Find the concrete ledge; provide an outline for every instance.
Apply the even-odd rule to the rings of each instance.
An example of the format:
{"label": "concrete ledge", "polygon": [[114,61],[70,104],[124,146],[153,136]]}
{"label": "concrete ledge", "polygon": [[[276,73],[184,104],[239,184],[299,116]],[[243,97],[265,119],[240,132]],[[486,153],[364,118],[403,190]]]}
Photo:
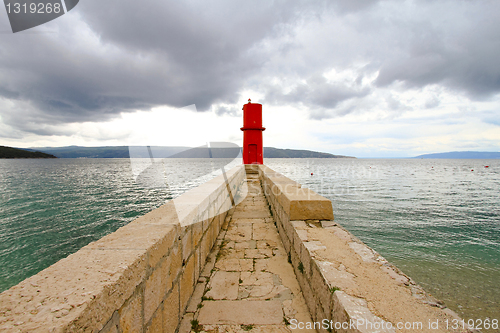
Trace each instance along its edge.
{"label": "concrete ledge", "polygon": [[[458,330],[446,329],[446,321],[450,322],[460,317],[441,302],[428,294],[410,278],[339,225],[333,221],[332,205],[330,201],[314,192],[300,187],[294,182],[265,166],[259,166],[259,176],[263,185],[264,191],[272,210],[282,242],[294,269],[312,318],[316,323],[326,321],[334,332],[463,332],[472,332],[473,330]],[[439,324],[438,329],[428,327],[430,322]],[[320,332],[328,332],[323,325],[318,325]]]}
{"label": "concrete ledge", "polygon": [[208,254],[215,243],[224,220],[232,205],[231,198],[238,200],[245,196],[245,170],[242,165],[226,172],[227,184],[222,175],[184,194],[97,241],[90,244],[73,254],[0,294],[0,332],[145,332],[152,331],[175,332],[206,261]]}

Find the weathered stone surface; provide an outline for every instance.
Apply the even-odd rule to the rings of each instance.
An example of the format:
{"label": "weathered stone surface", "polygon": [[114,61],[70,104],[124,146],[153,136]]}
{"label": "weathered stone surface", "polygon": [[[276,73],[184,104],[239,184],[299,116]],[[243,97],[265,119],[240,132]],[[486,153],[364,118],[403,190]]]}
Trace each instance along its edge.
{"label": "weathered stone surface", "polygon": [[365,245],[357,242],[350,242],[349,245],[361,258],[363,261],[368,262],[375,262],[375,255],[372,250]]}
{"label": "weathered stone surface", "polygon": [[179,328],[179,333],[186,333],[191,332],[192,323],[191,325],[192,320],[194,320],[194,314],[192,313],[187,313],[182,317],[181,322]]}
{"label": "weathered stone surface", "polygon": [[[150,325],[146,327],[145,333],[162,333],[163,331],[163,326],[162,309],[158,309],[152,318],[151,323]],[[139,331],[131,331],[134,332],[141,332]]]}
{"label": "weathered stone surface", "polygon": [[194,289],[194,259],[195,258],[191,257],[184,267],[184,271],[182,273],[179,286],[180,286],[180,306],[181,311],[184,311],[191,296]]}
{"label": "weathered stone surface", "polygon": [[252,224],[250,223],[246,224],[244,223],[240,223],[242,224],[237,224],[231,225],[228,229],[226,236],[226,239],[230,240],[239,241],[247,241],[252,239]]}
{"label": "weathered stone surface", "polygon": [[279,242],[279,237],[275,227],[274,224],[266,223],[254,223],[253,226],[253,239],[256,240],[270,240],[275,242]]}
{"label": "weathered stone surface", "polygon": [[255,259],[263,259],[272,257],[273,255],[272,249],[248,249],[244,250],[244,257],[250,259],[250,258]]}
{"label": "weathered stone surface", "polygon": [[165,286],[167,292],[172,286],[173,281],[177,278],[182,269],[181,245],[179,240],[177,241],[172,248],[168,256],[166,259],[162,268],[165,279]]}
{"label": "weathered stone surface", "polygon": [[201,282],[196,284],[194,291],[189,301],[188,308],[187,306],[186,312],[196,312],[198,308],[197,309],[198,304],[200,304],[205,291],[206,283]]}
{"label": "weathered stone surface", "polygon": [[[99,333],[119,333],[120,331],[120,321],[119,316],[117,311],[115,311],[112,317],[104,327]],[[124,329],[123,332],[126,332]]]}
{"label": "weathered stone surface", "polygon": [[249,271],[253,270],[253,260],[251,259],[225,259],[217,262],[216,261],[215,267],[220,270],[225,271]]}
{"label": "weathered stone surface", "polygon": [[272,325],[281,324],[283,321],[283,313],[280,301],[213,301],[211,302],[206,302],[200,312],[198,319],[199,323],[203,325],[208,324],[243,324]]}
{"label": "weathered stone surface", "polygon": [[171,293],[167,296],[164,302],[163,311],[163,325],[165,333],[174,333],[179,323],[179,306],[180,308],[179,299],[179,292],[178,287],[173,289]]}
{"label": "weathered stone surface", "polygon": [[210,280],[209,286],[210,290],[206,294],[205,296],[217,300],[236,300],[238,296],[238,287],[239,283],[240,273],[238,272],[216,271]]}
{"label": "weathered stone surface", "polygon": [[145,322],[148,322],[153,314],[156,310],[160,304],[163,298],[165,292],[164,288],[164,284],[162,282],[162,270],[155,270],[147,280],[145,285],[144,296],[144,312]]}
{"label": "weathered stone surface", "polygon": [[142,295],[136,292],[123,308],[119,311],[120,317],[120,325],[122,332],[131,332],[129,333],[137,332],[141,330],[143,325],[142,310]]}
{"label": "weathered stone surface", "polygon": [[233,216],[235,218],[243,218],[247,219],[252,218],[267,218],[271,216],[268,210],[267,211],[262,209],[257,210],[249,209],[243,209],[239,210],[236,210]]}
{"label": "weathered stone surface", "polygon": [[71,255],[21,283],[0,294],[0,330],[4,330],[12,324],[17,323],[17,327],[22,330],[31,331],[35,329],[48,330],[54,327],[64,327],[69,326],[77,330],[82,327],[101,328],[108,322],[114,311],[121,307],[132,294],[145,275],[147,260],[146,252],[142,250],[96,250],[86,248]]}
{"label": "weathered stone surface", "polygon": [[342,289],[351,288],[356,288],[356,284],[354,280],[354,275],[344,270],[338,269],[337,269],[334,264],[329,262],[323,261],[316,261],[316,262],[320,269],[325,279],[329,284],[332,288],[335,287]]}
{"label": "weathered stone surface", "polygon": [[334,301],[333,322],[348,322],[352,320],[357,323],[364,323],[364,325],[357,325],[355,332],[366,333],[374,331],[373,326],[378,327],[377,332],[386,333],[392,333],[397,332],[393,329],[388,329],[385,321],[374,315],[368,308],[365,300],[351,296],[341,291],[336,291],[334,294]]}

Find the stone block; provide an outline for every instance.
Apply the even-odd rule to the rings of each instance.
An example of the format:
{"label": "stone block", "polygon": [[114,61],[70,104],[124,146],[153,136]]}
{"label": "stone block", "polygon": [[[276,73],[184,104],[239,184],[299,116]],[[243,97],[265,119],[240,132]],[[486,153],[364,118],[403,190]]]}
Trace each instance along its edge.
{"label": "stone block", "polygon": [[179,323],[179,293],[178,284],[176,287],[172,289],[171,293],[166,297],[164,302],[163,309],[163,325],[165,333],[174,333]]}
{"label": "stone block", "polygon": [[286,253],[290,253],[290,251],[293,251],[292,245],[290,241],[287,236],[286,236],[282,230],[280,230],[280,226],[278,226],[278,229],[281,241]]}
{"label": "stone block", "polygon": [[311,254],[304,244],[306,243],[301,242],[300,245],[300,254],[299,256],[302,263],[303,264],[304,272],[308,278],[311,276],[311,263],[312,257],[311,259]]}
{"label": "stone block", "polygon": [[298,278],[299,283],[305,300],[310,313],[312,319],[315,320],[318,318],[317,315],[317,300],[310,286],[309,281],[305,277],[303,278]]}
{"label": "stone block", "polygon": [[161,302],[165,293],[164,286],[162,282],[162,271],[159,269],[153,271],[148,279],[146,280],[144,292],[144,321],[148,322],[157,309]]}
{"label": "stone block", "polygon": [[195,250],[194,257],[195,260],[194,265],[194,281],[197,281],[200,275],[203,265],[201,262],[200,253],[201,252],[200,248],[198,248]]}
{"label": "stone block", "polygon": [[177,241],[172,248],[170,253],[167,258],[165,262],[165,267],[164,267],[167,271],[166,275],[165,284],[167,293],[174,281],[178,276],[182,269],[181,245],[180,241]]}
{"label": "stone block", "polygon": [[280,301],[212,301],[210,302],[205,302],[204,306],[200,311],[198,320],[201,325],[219,325],[223,324],[230,325],[275,325],[283,323],[283,313]]}
{"label": "stone block", "polygon": [[[152,318],[150,325],[146,327],[145,333],[163,333],[163,309],[159,308],[155,313]],[[141,332],[139,331],[134,331],[137,332]]]}
{"label": "stone block", "polygon": [[124,330],[120,331],[120,328],[119,315],[117,311],[115,311],[112,317],[99,333],[116,333],[125,332]]}
{"label": "stone block", "polygon": [[294,249],[294,250],[300,257],[303,246],[303,243],[299,236],[295,231],[295,229],[293,229],[293,233],[292,234],[293,238],[291,239],[292,241],[292,245]]}
{"label": "stone block", "polygon": [[226,234],[226,239],[230,240],[239,241],[247,241],[252,239],[252,225],[251,223],[245,224],[241,223],[243,224],[231,224],[231,227],[230,225]]}
{"label": "stone block", "polygon": [[153,268],[157,265],[162,258],[166,256],[170,249],[173,245],[178,235],[177,232],[177,228],[170,227],[168,231],[164,232],[163,237],[160,239],[153,245],[148,249],[148,254],[149,266]]}
{"label": "stone block", "polygon": [[253,260],[251,259],[223,259],[225,260],[220,260],[216,262],[215,267],[220,270],[225,271],[252,271],[253,269]]}
{"label": "stone block", "polygon": [[[380,328],[376,332],[385,333],[395,333],[395,329],[388,329],[385,321],[375,315],[368,309],[366,301],[363,299],[351,296],[342,291],[336,291],[334,294],[334,301],[333,322],[348,322],[352,320],[356,322],[362,322],[366,323],[369,322],[372,326],[376,325]],[[362,325],[357,325],[357,332],[368,332],[373,331]]]}
{"label": "stone block", "polygon": [[311,265],[311,271],[310,284],[313,290],[313,292],[318,300],[318,305],[320,305],[322,309],[322,313],[324,314],[324,318],[331,319],[331,313],[333,309],[331,308],[332,302],[332,292],[330,291],[330,287],[327,281],[324,279],[319,267],[313,259]]}
{"label": "stone block", "polygon": [[143,326],[142,309],[142,294],[138,292],[133,295],[119,311],[120,316],[119,317],[121,332],[125,333],[129,333],[137,332],[141,331]]}
{"label": "stone block", "polygon": [[337,223],[334,222],[334,220],[323,220],[321,221],[320,222],[322,227],[325,228],[329,228],[337,226]]}
{"label": "stone block", "polygon": [[255,240],[277,240],[277,233],[274,224],[266,223],[253,223],[252,228],[253,228],[252,239]]}
{"label": "stone block", "polygon": [[292,225],[288,224],[290,223],[284,224],[283,221],[281,214],[282,213],[278,213],[278,219],[282,225],[282,228],[285,234],[289,239],[293,239],[294,234],[295,232],[295,230]]}
{"label": "stone block", "polygon": [[260,210],[246,209],[237,209],[233,215],[233,218],[264,218],[271,217],[268,208]]}
{"label": "stone block", "polygon": [[299,238],[302,242],[307,242],[308,240],[308,234],[307,230],[303,230],[297,229],[295,231],[297,234]]}
{"label": "stone block", "polygon": [[185,266],[181,276],[180,283],[180,306],[181,311],[184,311],[194,289],[194,282],[195,284],[194,275],[194,265],[195,261],[193,255],[188,261]]}
{"label": "stone block", "polygon": [[206,294],[207,297],[211,297],[216,300],[236,300],[238,296],[238,290],[240,274],[239,272],[218,271],[213,274],[210,280],[209,285],[210,290]]}
{"label": "stone block", "polygon": [[85,327],[92,329],[102,329],[112,316],[115,310],[119,309],[134,292],[145,276],[147,257],[145,250],[96,250],[86,248],[65,258],[34,276],[27,279],[19,284],[0,294],[0,314],[9,313],[6,324],[2,318],[2,326],[6,326],[8,321],[22,322],[16,327],[21,330],[29,331],[35,328],[39,330],[50,330],[52,326],[65,327],[69,330],[79,330]]}
{"label": "stone block", "polygon": [[192,328],[192,326],[191,321],[194,320],[194,314],[192,313],[185,313],[182,317],[179,327],[178,333],[188,333],[193,332],[191,328]]}
{"label": "stone block", "polygon": [[200,243],[200,272],[202,271],[205,265],[207,257],[210,252],[211,248],[210,245],[211,241],[209,235],[205,234]]}
{"label": "stone block", "polygon": [[194,291],[189,301],[188,308],[187,306],[186,312],[190,312],[194,313],[198,310],[198,306],[202,301],[202,297],[204,294],[206,283],[197,283],[195,287]]}
{"label": "stone block", "polygon": [[190,226],[186,227],[186,231],[182,237],[182,261],[186,261],[193,251],[192,232],[192,228],[193,227]]}
{"label": "stone block", "polygon": [[202,237],[203,233],[203,221],[199,221],[201,222],[194,223],[192,226],[192,230],[193,236],[192,234],[193,248],[194,248],[198,245]]}

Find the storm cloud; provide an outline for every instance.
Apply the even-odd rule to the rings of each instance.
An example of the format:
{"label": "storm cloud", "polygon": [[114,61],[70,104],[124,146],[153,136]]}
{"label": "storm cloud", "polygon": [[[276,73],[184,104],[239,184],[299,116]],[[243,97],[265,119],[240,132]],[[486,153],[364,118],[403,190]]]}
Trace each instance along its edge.
{"label": "storm cloud", "polygon": [[[354,112],[370,112],[376,103],[397,115],[409,108],[404,102],[393,99],[387,89],[422,89],[429,86],[439,86],[471,99],[487,100],[500,93],[500,22],[496,17],[500,9],[499,1],[367,1],[221,1],[143,1],[121,0],[94,1],[86,0],[68,14],[46,25],[24,32],[10,35],[6,13],[1,13],[0,20],[0,120],[10,133],[32,133],[40,135],[65,134],[64,124],[70,123],[106,121],[118,117],[123,113],[163,106],[180,107],[194,104],[200,113],[211,109],[220,115],[235,115],[241,108],[237,103],[242,92],[248,90],[259,92],[265,102],[275,105],[300,105],[312,119],[341,117]],[[435,107],[440,104],[439,96],[421,102],[424,108]],[[497,111],[492,111],[485,119],[494,119]]]}

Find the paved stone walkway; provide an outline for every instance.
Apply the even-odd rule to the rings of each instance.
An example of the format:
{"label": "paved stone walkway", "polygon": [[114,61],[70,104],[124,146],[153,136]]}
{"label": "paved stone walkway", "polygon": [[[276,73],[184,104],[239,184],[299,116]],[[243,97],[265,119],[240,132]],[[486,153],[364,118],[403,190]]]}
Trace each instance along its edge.
{"label": "paved stone walkway", "polygon": [[247,181],[249,192],[247,197],[227,217],[215,246],[202,273],[181,323],[180,332],[292,332],[287,324],[293,319],[302,322],[311,322],[310,315],[292,267],[282,245],[259,180],[257,174],[247,174]]}

